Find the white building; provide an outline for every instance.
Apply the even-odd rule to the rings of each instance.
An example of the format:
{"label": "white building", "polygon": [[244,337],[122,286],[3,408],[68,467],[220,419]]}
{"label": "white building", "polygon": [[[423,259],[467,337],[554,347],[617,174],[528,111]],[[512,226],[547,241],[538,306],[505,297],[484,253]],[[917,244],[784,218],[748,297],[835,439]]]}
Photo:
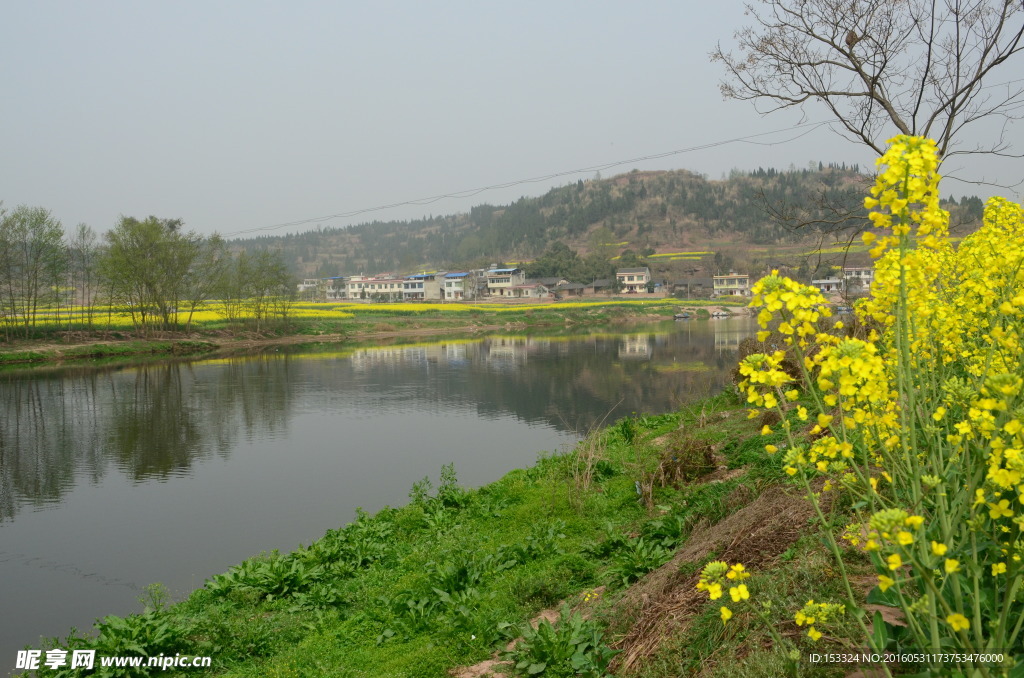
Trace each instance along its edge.
{"label": "white building", "polygon": [[651,274],[649,268],[644,267],[640,268],[623,268],[617,270],[616,275],[620,288],[623,292],[630,293],[646,293],[648,284],[651,279]]}
{"label": "white building", "polygon": [[443,299],[453,301],[475,298],[476,294],[476,283],[475,276],[469,272],[452,272],[444,275],[443,286]]}
{"label": "white building", "polygon": [[845,266],[843,269],[843,275],[846,285],[846,289],[853,294],[867,294],[874,280],[874,275],[875,271],[873,267],[863,267]]}
{"label": "white building", "polygon": [[833,276],[827,278],[812,280],[810,284],[823,293],[841,293],[845,291],[844,279]]}
{"label": "white building", "polygon": [[516,268],[496,268],[487,271],[487,291],[490,296],[510,296],[510,291],[512,287],[525,284],[526,280],[522,269]]}

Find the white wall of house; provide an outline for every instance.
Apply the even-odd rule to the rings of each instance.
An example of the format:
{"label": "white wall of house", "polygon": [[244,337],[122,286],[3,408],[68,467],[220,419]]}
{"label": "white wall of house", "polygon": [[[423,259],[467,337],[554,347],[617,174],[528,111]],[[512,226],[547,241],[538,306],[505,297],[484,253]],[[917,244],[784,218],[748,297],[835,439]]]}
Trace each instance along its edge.
{"label": "white wall of house", "polygon": [[487,272],[487,284],[488,294],[492,296],[510,296],[510,288],[520,285],[525,284],[525,276],[522,270],[518,269],[494,269]]}
{"label": "white wall of house", "polygon": [[619,269],[616,274],[621,290],[628,293],[634,292],[638,293],[647,291],[647,286],[651,279],[651,275],[648,268],[640,269]]}

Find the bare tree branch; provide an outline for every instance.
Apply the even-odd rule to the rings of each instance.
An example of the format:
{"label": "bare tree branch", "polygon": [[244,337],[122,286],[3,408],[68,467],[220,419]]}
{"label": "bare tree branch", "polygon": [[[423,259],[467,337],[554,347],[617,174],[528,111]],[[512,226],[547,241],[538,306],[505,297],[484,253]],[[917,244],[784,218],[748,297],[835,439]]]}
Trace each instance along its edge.
{"label": "bare tree branch", "polygon": [[738,53],[724,50],[720,44],[711,53],[712,60],[724,64],[727,76],[720,86],[724,97],[753,101],[761,113],[802,106],[809,102],[823,104],[840,124],[840,135],[864,144],[881,155],[887,138],[896,133],[930,136],[935,139],[944,158],[956,154],[979,153],[1010,154],[1011,146],[1004,134],[984,145],[962,148],[964,132],[976,122],[998,116],[1009,122],[1024,118],[1024,81],[1018,80],[991,87],[992,74],[1024,51],[1024,3],[1017,0],[760,0],[746,7],[753,24],[737,31]]}

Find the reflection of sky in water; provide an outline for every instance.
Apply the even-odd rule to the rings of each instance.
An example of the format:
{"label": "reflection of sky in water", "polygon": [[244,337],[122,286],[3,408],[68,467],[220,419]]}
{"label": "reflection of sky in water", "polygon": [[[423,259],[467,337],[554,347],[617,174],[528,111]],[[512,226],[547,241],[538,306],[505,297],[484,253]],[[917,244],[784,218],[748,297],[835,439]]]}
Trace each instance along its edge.
{"label": "reflection of sky in water", "polygon": [[[351,520],[358,505],[369,510],[405,503],[411,483],[427,475],[436,479],[442,465],[454,462],[461,482],[474,487],[534,462],[539,452],[564,451],[590,424],[634,411],[668,411],[719,376],[717,337],[709,323],[665,332],[599,335],[572,339],[508,337],[420,346],[354,350],[328,346],[293,349],[264,356],[90,371],[81,369],[35,377],[8,373],[0,383],[0,405],[5,413],[0,436],[0,570],[5,608],[20,612],[0,619],[0,674],[24,644],[37,645],[38,634],[65,635],[73,624],[86,629],[97,616],[135,612],[140,588],[159,580],[180,597],[211,575],[265,549],[289,550]],[[697,365],[704,370],[677,370],[681,365]]]}

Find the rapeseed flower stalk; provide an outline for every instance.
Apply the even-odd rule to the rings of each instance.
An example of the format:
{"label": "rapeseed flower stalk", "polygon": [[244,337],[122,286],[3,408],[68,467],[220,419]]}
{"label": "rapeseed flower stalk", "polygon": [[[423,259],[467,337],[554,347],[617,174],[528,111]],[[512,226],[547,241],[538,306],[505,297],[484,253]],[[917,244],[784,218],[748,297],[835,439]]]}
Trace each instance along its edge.
{"label": "rapeseed flower stalk", "polygon": [[[823,525],[831,525],[820,506],[820,491],[848,493],[852,512],[839,531],[849,548],[865,552],[875,566],[878,594],[901,608],[907,625],[903,630],[855,615],[866,639],[880,652],[889,641],[927,653],[957,648],[967,652],[1006,651],[1018,660],[1024,656],[1024,413],[1024,346],[1024,213],[1021,206],[997,197],[987,203],[982,227],[956,244],[948,236],[948,214],[939,207],[938,155],[933,141],[900,135],[879,162],[881,170],[865,204],[876,229],[863,235],[878,262],[870,297],[855,306],[862,321],[877,328],[865,339],[842,336],[842,325],[825,326],[828,316],[824,298],[815,290],[773,274],[755,284],[753,302],[766,340],[770,325],[797,358],[801,379],[781,373],[779,354],[746,357],[740,367],[741,387],[752,406],[777,410],[788,438],[783,459],[784,470],[804,485]],[[853,592],[835,529],[828,527],[824,534],[846,585],[847,609],[858,609],[865,602]],[[810,425],[810,441],[798,438],[786,415]],[[806,619],[819,617],[804,609],[797,621],[809,624],[808,635],[815,640],[821,633]],[[970,675],[1002,674],[1001,668],[960,667]],[[931,668],[940,674],[953,668],[937,664]]]}

